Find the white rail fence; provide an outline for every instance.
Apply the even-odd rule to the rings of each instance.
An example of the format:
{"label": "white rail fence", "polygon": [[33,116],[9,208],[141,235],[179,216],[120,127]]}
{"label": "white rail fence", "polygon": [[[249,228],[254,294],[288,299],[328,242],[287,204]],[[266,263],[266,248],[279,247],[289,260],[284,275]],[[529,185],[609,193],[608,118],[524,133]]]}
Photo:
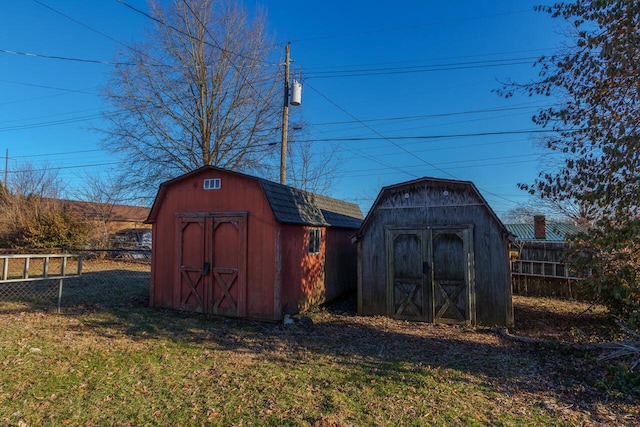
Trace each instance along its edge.
{"label": "white rail fence", "polygon": [[513,260],[511,263],[511,274],[515,276],[525,276],[552,279],[582,280],[585,277],[579,277],[572,271],[570,264],[558,262],[523,260]]}
{"label": "white rail fence", "polygon": [[51,284],[57,282],[58,312],[60,312],[64,279],[80,277],[82,273],[83,259],[86,255],[80,254],[13,254],[9,255],[0,255],[2,266],[2,274],[0,280],[0,296],[13,297],[35,296],[57,290]]}

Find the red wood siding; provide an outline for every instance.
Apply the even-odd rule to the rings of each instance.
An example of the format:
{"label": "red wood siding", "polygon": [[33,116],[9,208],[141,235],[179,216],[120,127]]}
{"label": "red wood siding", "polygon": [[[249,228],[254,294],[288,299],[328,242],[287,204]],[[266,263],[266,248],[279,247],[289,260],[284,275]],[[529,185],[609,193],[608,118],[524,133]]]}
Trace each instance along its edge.
{"label": "red wood siding", "polygon": [[[323,303],[326,299],[325,286],[325,262],[326,240],[326,227],[310,227],[294,225],[283,225],[282,230],[282,272],[282,310],[287,313],[293,313],[306,310],[312,306]],[[319,228],[321,233],[320,253],[308,254],[308,235],[311,228]]]}
{"label": "red wood siding", "polygon": [[[356,229],[306,226],[289,222],[313,223],[323,220],[319,208],[303,205],[307,202],[296,193],[290,188],[273,186],[267,192],[277,214],[278,222],[265,195],[265,183],[254,177],[217,169],[203,168],[162,184],[148,221],[153,224],[152,272],[150,301],[153,306],[267,320],[280,320],[283,314],[303,311],[337,296],[355,285],[356,267],[356,248],[349,242]],[[319,253],[309,253],[309,230],[315,228],[322,233]],[[204,179],[222,179],[218,190],[203,189]],[[319,214],[318,218],[306,219],[306,215],[311,207]]]}
{"label": "red wood siding", "polygon": [[[153,243],[151,301],[154,306],[176,308],[174,301],[180,297],[174,294],[175,282],[178,273],[178,246],[176,227],[176,214],[181,213],[208,213],[247,212],[247,222],[246,291],[244,296],[245,312],[248,317],[272,319],[279,319],[281,314],[274,309],[275,256],[277,224],[258,181],[242,176],[213,170],[189,176],[183,180],[170,183],[160,194],[157,201]],[[217,190],[203,190],[203,180],[208,178],[221,178],[221,188]],[[213,238],[212,230],[206,229],[206,238]],[[224,241],[218,241],[215,246],[222,249],[225,245]]]}
{"label": "red wood siding", "polygon": [[350,242],[356,230],[334,228],[318,227],[321,231],[321,243],[319,253],[313,254],[308,253],[308,239],[309,231],[315,227],[304,227],[289,225],[283,227],[283,268],[282,309],[288,313],[303,311],[313,306],[319,305],[356,288],[357,272],[356,264],[357,254],[357,247]]}

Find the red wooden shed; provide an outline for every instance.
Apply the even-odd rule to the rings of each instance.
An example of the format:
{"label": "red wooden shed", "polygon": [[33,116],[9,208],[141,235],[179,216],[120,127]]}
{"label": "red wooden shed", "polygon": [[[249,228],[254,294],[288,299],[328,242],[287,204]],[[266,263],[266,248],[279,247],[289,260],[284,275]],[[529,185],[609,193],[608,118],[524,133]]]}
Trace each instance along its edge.
{"label": "red wooden shed", "polygon": [[166,182],[161,185],[146,222],[152,224],[153,238],[150,302],[152,306],[229,316],[273,320],[280,320],[284,314],[298,312],[331,299],[350,289],[355,288],[357,271],[357,253],[351,239],[361,224],[363,216],[357,205],[300,190],[263,179],[211,166],[206,166]]}

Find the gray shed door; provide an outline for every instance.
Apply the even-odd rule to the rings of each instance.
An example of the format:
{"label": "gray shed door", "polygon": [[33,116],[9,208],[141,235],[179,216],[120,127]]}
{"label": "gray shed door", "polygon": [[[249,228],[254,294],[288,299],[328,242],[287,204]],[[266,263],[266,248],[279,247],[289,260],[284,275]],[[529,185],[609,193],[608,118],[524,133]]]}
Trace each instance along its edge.
{"label": "gray shed door", "polygon": [[401,319],[460,324],[475,323],[473,272],[472,229],[466,226],[441,228],[431,227],[419,229],[386,229],[387,282],[387,310],[390,316]]}

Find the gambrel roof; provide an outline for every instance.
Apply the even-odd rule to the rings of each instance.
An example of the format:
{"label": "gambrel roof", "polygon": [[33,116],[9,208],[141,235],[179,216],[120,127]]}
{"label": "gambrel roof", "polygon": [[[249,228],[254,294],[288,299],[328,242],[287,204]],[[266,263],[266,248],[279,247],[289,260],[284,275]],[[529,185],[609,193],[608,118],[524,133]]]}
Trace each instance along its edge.
{"label": "gambrel roof", "polygon": [[159,191],[148,218],[146,222],[155,222],[155,204],[160,198],[165,188],[176,182],[206,171],[215,170],[258,181],[277,221],[283,223],[316,226],[329,226],[355,229],[359,228],[363,220],[363,215],[358,205],[340,200],[312,193],[257,177],[211,166],[206,166],[161,184]]}
{"label": "gambrel roof", "polygon": [[[383,187],[380,191],[378,195],[356,235],[361,237],[373,217],[375,209],[381,209],[396,208],[399,206],[383,206],[385,198],[391,193],[402,191],[413,188],[426,189],[456,189],[466,191],[477,202],[470,202],[472,206],[477,203],[481,205],[485,208],[496,225],[507,235],[512,235],[492,209],[473,182],[467,181],[428,177],[424,177],[413,180],[399,183]],[[436,204],[429,204],[435,201],[423,200],[423,204],[420,207],[424,209],[443,207],[441,200],[435,200]],[[413,203],[407,199],[407,205]]]}

